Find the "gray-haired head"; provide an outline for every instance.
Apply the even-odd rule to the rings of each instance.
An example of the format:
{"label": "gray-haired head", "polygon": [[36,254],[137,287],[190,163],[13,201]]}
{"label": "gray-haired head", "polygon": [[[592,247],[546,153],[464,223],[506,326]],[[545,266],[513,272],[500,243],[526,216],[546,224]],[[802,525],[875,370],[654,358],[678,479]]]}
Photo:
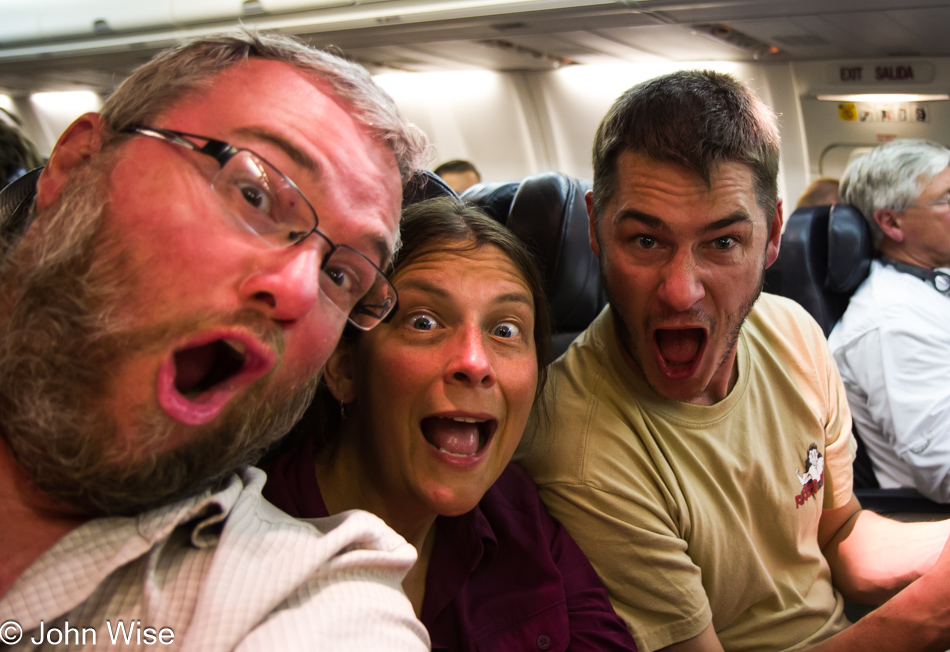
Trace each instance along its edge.
{"label": "gray-haired head", "polygon": [[936,142],[914,139],[897,139],[879,146],[870,152],[854,159],[848,166],[841,180],[840,192],[843,201],[854,206],[863,214],[869,225],[875,245],[880,244],[883,234],[874,217],[875,211],[881,209],[904,210],[914,203],[924,189],[936,176],[950,165],[950,150]]}
{"label": "gray-haired head", "polygon": [[248,58],[260,58],[283,62],[302,70],[327,83],[337,98],[350,108],[354,118],[368,129],[380,142],[386,143],[393,149],[404,184],[416,170],[425,167],[429,141],[421,131],[401,117],[392,98],[379,87],[364,68],[333,54],[312,48],[294,38],[276,33],[242,30],[195,39],[165,52],[138,69],[117,88],[102,107],[102,118],[114,134],[131,125],[148,124],[179,100],[193,93],[199,93],[209,87],[216,75]]}
{"label": "gray-haired head", "polygon": [[597,130],[593,148],[593,203],[598,221],[617,188],[618,155],[625,150],[640,153],[659,161],[681,164],[700,176],[709,185],[716,166],[726,161],[746,164],[752,171],[757,201],[762,208],[770,226],[776,205],[780,138],[774,113],[747,87],[730,75],[711,71],[681,71],[655,78],[630,88],[616,100]]}

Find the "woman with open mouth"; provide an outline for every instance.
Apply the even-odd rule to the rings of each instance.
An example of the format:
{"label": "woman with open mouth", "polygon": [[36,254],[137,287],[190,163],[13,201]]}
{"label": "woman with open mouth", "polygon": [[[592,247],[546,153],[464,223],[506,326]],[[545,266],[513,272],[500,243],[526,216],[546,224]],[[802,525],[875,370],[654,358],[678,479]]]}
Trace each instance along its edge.
{"label": "woman with open mouth", "polygon": [[328,361],[320,389],[289,450],[267,467],[269,479],[263,495],[283,510],[300,518],[323,517],[353,508],[372,511],[415,546],[420,557],[402,585],[418,616],[429,630],[434,650],[634,650],[635,642],[611,606],[600,579],[570,536],[546,511],[528,474],[510,462],[542,384],[549,340],[549,319],[540,277],[532,257],[517,238],[478,209],[453,199],[439,198],[407,207],[401,223],[402,243],[390,277],[400,301],[392,319],[367,332],[350,332]]}

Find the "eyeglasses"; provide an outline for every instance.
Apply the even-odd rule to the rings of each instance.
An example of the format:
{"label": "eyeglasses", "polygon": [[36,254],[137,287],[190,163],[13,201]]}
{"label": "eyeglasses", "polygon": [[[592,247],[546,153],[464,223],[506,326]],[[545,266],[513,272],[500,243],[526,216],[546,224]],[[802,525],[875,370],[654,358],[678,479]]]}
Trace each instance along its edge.
{"label": "eyeglasses", "polygon": [[[320,265],[319,286],[324,295],[347,316],[349,322],[361,330],[369,330],[385,319],[396,307],[398,299],[396,291],[380,269],[364,255],[350,246],[334,244],[318,227],[318,218],[315,211],[300,189],[291,180],[258,154],[222,141],[187,133],[145,126],[131,126],[121,132],[158,139],[212,157],[220,167],[211,180],[212,189],[240,222],[270,245],[281,248],[297,246],[314,233],[330,246]],[[190,139],[204,141],[202,146]]]}
{"label": "eyeglasses", "polygon": [[933,206],[937,206],[942,204],[950,207],[950,195],[948,197],[940,200],[931,202],[910,204],[908,207],[916,207]]}

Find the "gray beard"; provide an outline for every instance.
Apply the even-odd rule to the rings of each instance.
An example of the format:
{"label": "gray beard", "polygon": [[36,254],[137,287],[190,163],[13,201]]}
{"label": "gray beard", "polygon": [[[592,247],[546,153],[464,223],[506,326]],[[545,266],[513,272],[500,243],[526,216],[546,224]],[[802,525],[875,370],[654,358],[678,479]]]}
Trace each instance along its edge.
{"label": "gray beard", "polygon": [[[122,362],[143,351],[158,350],[182,334],[221,323],[246,325],[283,356],[281,332],[261,314],[248,310],[232,315],[197,315],[187,323],[167,323],[136,331],[123,322],[123,304],[134,292],[139,272],[121,251],[121,243],[104,229],[106,177],[81,181],[33,227],[0,264],[0,436],[40,490],[82,515],[134,514],[201,491],[231,474],[239,466],[256,461],[262,451],[288,431],[310,403],[317,379],[284,388],[272,387],[272,373],[256,382],[212,423],[201,427],[185,426],[169,418],[153,400],[134,409],[133,441],[118,441],[116,421],[107,407],[113,391],[114,373]],[[168,451],[168,441],[185,442]]]}

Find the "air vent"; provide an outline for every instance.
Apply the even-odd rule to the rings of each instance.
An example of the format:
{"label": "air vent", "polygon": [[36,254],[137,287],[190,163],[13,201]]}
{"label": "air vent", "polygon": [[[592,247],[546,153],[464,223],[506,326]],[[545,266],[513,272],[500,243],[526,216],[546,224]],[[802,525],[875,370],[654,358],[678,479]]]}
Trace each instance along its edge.
{"label": "air vent", "polygon": [[780,54],[781,50],[776,46],[768,44],[736,30],[729,25],[718,23],[714,24],[705,24],[693,25],[691,29],[711,36],[732,46],[749,52],[755,60],[765,56],[771,57]]}
{"label": "air vent", "polygon": [[505,23],[495,24],[491,25],[492,29],[502,32],[515,30],[519,30],[527,28],[527,24],[523,22],[512,22],[510,23]]}
{"label": "air vent", "polygon": [[498,39],[478,40],[477,42],[481,45],[536,60],[547,64],[552,68],[559,68],[563,66],[574,65],[577,63],[569,58],[550,54],[515,44],[509,41]]}

